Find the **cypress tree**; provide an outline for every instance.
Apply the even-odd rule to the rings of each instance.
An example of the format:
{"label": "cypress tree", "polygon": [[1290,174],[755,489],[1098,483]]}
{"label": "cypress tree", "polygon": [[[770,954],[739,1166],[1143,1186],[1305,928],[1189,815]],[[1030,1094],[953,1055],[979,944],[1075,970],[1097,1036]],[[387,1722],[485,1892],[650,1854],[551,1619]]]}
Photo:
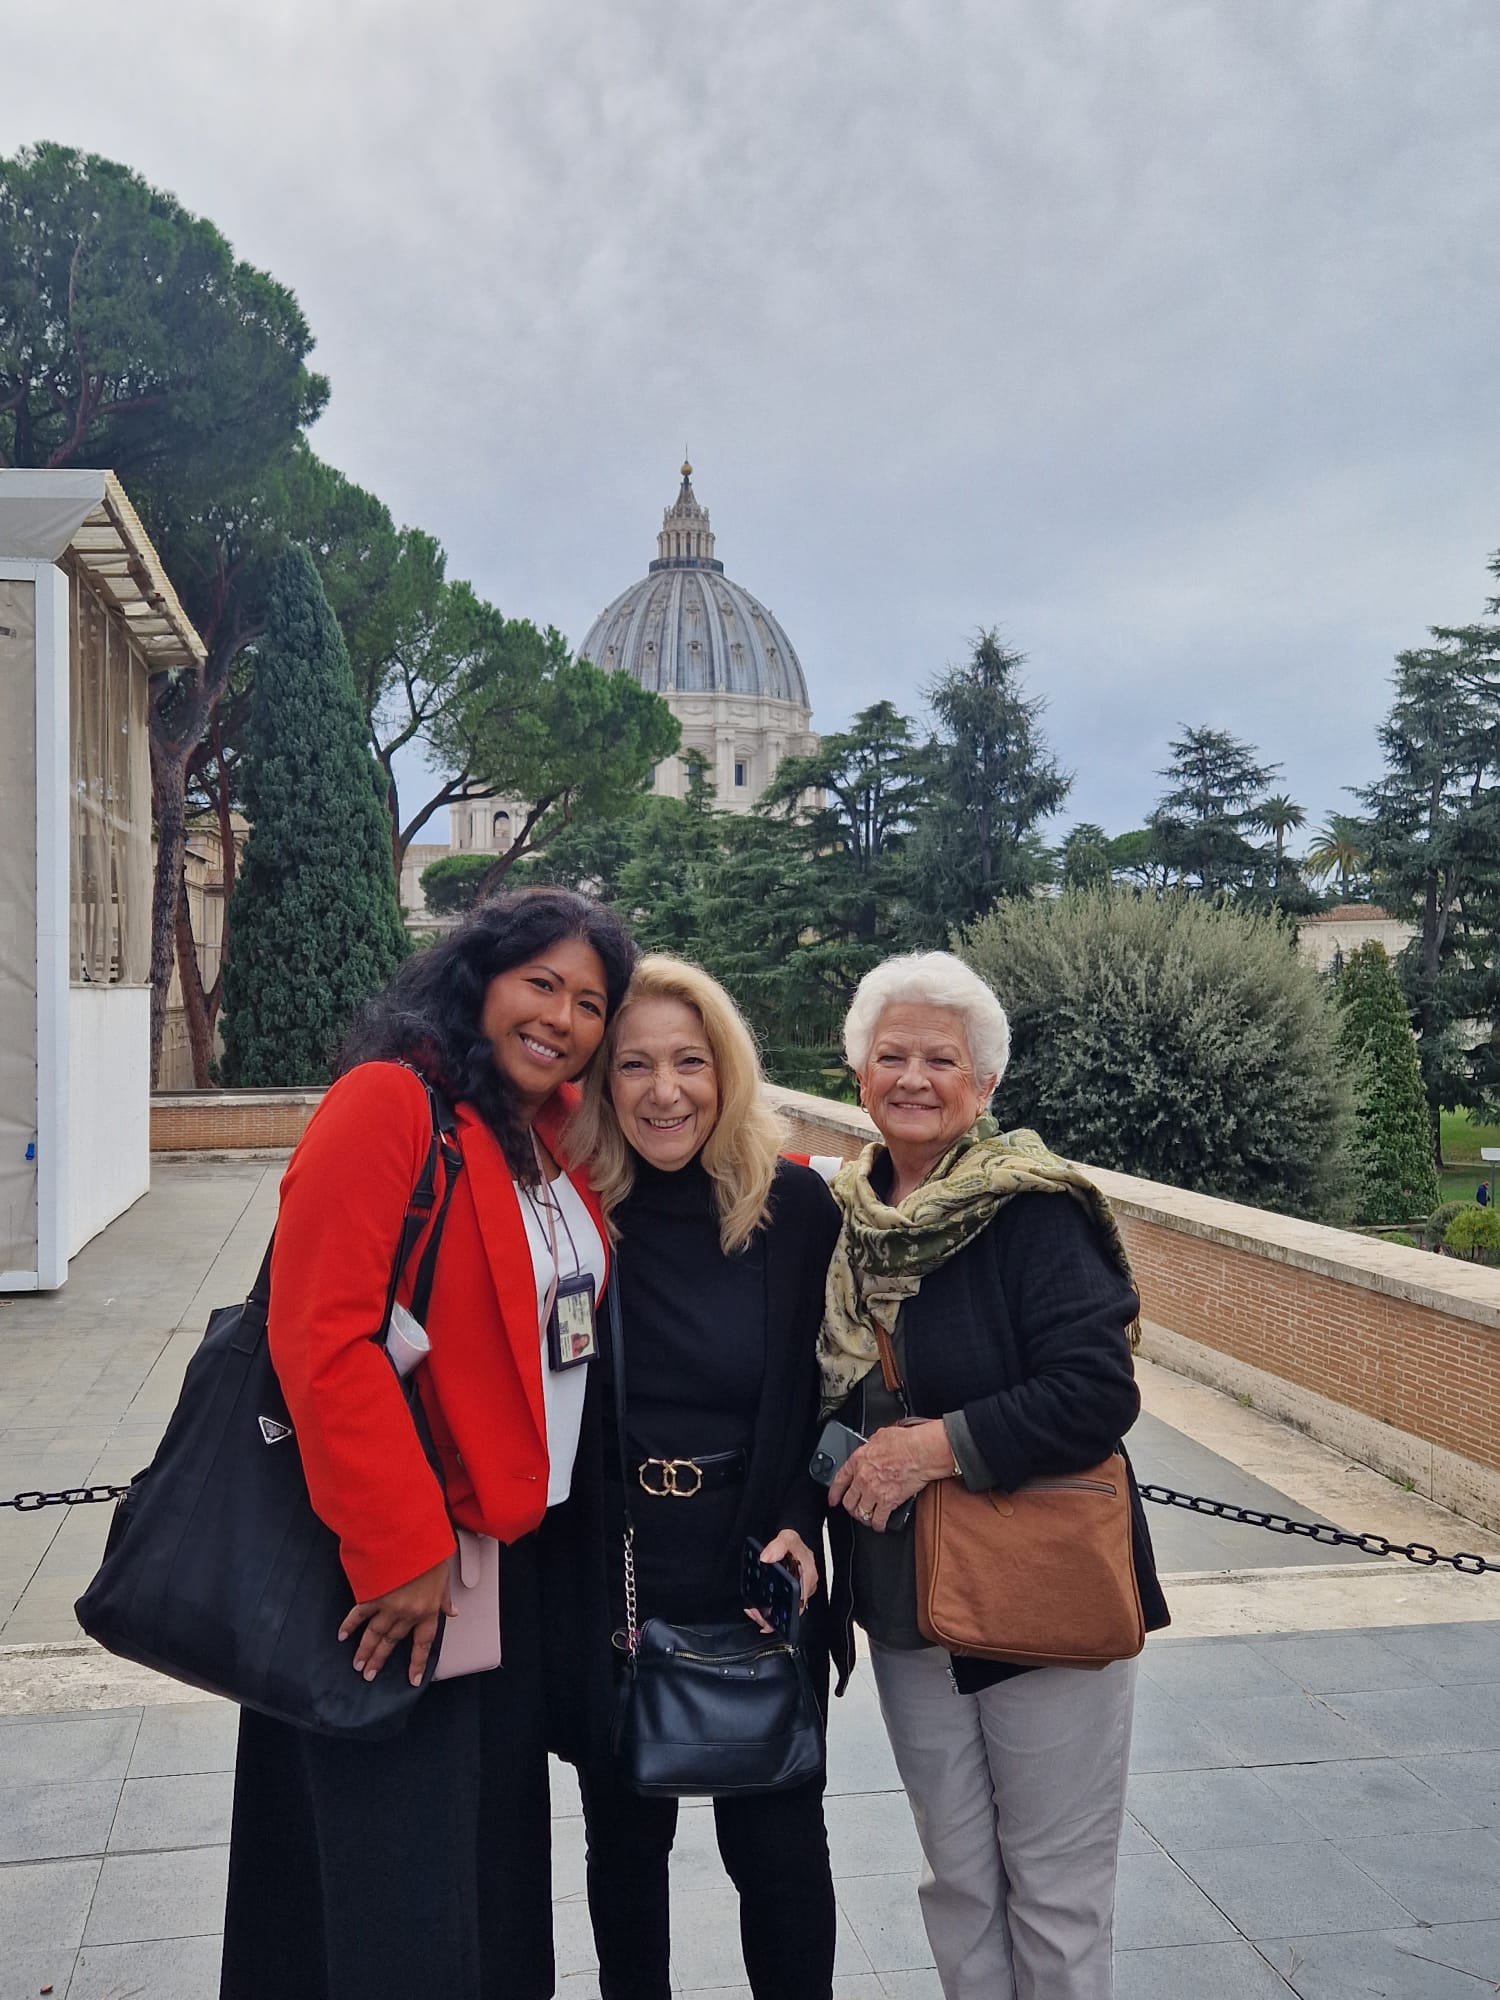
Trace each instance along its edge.
{"label": "cypress tree", "polygon": [[225,971],[223,1075],[232,1086],[299,1087],[327,1080],[340,1041],[357,1006],[391,977],[407,950],[393,872],[389,821],[382,800],[383,781],[368,748],[343,638],[308,552],[293,545],[278,560],[270,586],[265,634],[257,650],[253,703],[244,740],[243,795],[251,830],[229,906],[230,949]]}
{"label": "cypress tree", "polygon": [[1356,1121],[1351,1146],[1359,1192],[1356,1220],[1367,1223],[1398,1222],[1429,1214],[1441,1197],[1433,1160],[1428,1109],[1417,1049],[1400,989],[1383,947],[1373,940],[1350,953],[1339,979],[1340,1047],[1358,1081]]}

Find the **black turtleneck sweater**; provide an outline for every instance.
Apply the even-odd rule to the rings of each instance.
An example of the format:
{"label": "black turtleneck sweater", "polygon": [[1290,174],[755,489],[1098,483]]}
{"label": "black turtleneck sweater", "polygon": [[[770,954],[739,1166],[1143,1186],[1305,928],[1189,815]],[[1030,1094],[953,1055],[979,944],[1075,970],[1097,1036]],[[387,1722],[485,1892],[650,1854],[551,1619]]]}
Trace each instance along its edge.
{"label": "black turtleneck sweater", "polygon": [[633,1189],[614,1217],[620,1233],[619,1265],[625,1337],[630,1450],[633,1457],[714,1454],[748,1446],[758,1404],[765,1359],[765,1245],[762,1233],[731,1258],[722,1252],[711,1181],[697,1158],[670,1174],[638,1162]]}
{"label": "black turtleneck sweater", "polygon": [[[617,1252],[625,1351],[629,1458],[690,1458],[751,1448],[766,1359],[766,1252],[763,1232],[733,1257],[722,1252],[711,1181],[697,1158],[673,1173],[637,1160],[633,1190],[614,1215],[621,1236]],[[640,1615],[682,1620],[733,1618],[739,1607],[739,1552],[733,1533],[743,1494],[743,1481],[687,1499],[649,1496],[632,1477],[629,1500],[633,1517]],[[618,1489],[612,1476],[606,1484],[607,1502]]]}

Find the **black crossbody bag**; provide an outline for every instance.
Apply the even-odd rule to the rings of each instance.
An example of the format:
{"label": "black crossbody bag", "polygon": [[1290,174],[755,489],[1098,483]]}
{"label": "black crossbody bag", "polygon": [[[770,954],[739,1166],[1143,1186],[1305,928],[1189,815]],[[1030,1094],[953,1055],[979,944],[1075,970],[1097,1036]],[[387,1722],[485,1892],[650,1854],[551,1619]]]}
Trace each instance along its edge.
{"label": "black crossbody bag", "polygon": [[[746,1796],[783,1790],[820,1776],[825,1766],[824,1730],[807,1667],[798,1646],[760,1632],[748,1621],[686,1625],[651,1617],[638,1628],[632,1520],[626,1484],[624,1533],[626,1653],[612,1731],[613,1751],[631,1788],[648,1797]],[[606,1298],[620,1467],[628,1483],[624,1342],[618,1306],[618,1256]]]}
{"label": "black crossbody bag", "polygon": [[[100,1569],[74,1608],[83,1631],[113,1653],[311,1732],[370,1740],[398,1733],[430,1679],[439,1654],[434,1645],[420,1689],[409,1683],[410,1640],[397,1646],[373,1682],[352,1671],[354,1641],[339,1641],[337,1631],[354,1599],[340,1562],[337,1538],[313,1510],[291,1419],[271,1361],[267,1332],[273,1236],[245,1301],[213,1311],[155,1456],[117,1505]],[[400,1276],[434,1207],[438,1158],[445,1164],[445,1186],[413,1288],[412,1316],[425,1320],[447,1208],[462,1164],[452,1112],[428,1086],[432,1139],[398,1239],[381,1325],[369,1335],[383,1347]],[[413,1386],[407,1398],[429,1459],[438,1469]]]}

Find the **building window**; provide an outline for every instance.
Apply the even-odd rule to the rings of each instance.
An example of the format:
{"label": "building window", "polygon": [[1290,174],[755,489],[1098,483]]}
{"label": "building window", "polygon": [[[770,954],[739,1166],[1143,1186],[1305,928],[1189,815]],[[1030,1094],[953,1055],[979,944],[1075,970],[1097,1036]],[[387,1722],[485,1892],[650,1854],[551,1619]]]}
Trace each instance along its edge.
{"label": "building window", "polygon": [[71,729],[72,780],[70,882],[71,971],[74,982],[141,986],[149,983],[151,902],[151,793],[148,740],[148,678],[141,658],[133,655],[130,639],[92,590],[72,578]]}
{"label": "building window", "polygon": [[747,766],[744,760],[736,760],[734,766],[734,783],[736,787],[744,787],[747,782]]}

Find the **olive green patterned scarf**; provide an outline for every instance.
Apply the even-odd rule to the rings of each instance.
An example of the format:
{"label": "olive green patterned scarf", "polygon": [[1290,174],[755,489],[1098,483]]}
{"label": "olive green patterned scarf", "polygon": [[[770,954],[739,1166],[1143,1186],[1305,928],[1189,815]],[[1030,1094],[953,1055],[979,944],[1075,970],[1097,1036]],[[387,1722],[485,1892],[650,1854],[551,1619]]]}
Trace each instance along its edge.
{"label": "olive green patterned scarf", "polygon": [[883,1148],[873,1143],[840,1169],[832,1185],[845,1221],[828,1273],[824,1317],[819,1337],[823,1412],[836,1408],[879,1357],[874,1327],[877,1320],[890,1334],[903,1301],[917,1293],[922,1279],[969,1243],[990,1223],[1001,1206],[1021,1193],[1070,1195],[1092,1215],[1113,1260],[1129,1278],[1131,1269],[1109,1201],[1080,1170],[1047,1149],[1036,1132],[1023,1128],[1004,1133],[986,1113],[955,1143],[916,1190],[895,1207],[883,1202],[871,1188],[870,1173]]}

